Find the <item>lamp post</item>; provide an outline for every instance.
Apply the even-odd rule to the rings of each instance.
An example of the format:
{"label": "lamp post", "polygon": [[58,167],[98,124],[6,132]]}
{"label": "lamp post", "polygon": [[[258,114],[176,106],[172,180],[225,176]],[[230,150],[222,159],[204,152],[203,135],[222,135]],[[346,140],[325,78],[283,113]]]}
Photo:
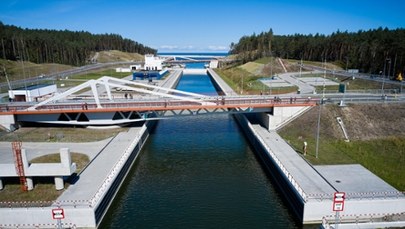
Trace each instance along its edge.
{"label": "lamp post", "polygon": [[384,96],[384,88],[386,73],[386,63],[388,59],[389,63],[390,66],[391,60],[390,58],[386,58],[384,61],[384,66],[382,75],[383,79],[381,93],[383,98]]}
{"label": "lamp post", "polygon": [[326,70],[326,60],[325,58],[324,67],[324,79],[323,84],[322,97],[319,104],[319,110],[317,124],[316,142],[316,157],[318,160],[319,147],[319,143],[320,127],[321,117],[322,107],[324,102],[325,94],[325,88]]}

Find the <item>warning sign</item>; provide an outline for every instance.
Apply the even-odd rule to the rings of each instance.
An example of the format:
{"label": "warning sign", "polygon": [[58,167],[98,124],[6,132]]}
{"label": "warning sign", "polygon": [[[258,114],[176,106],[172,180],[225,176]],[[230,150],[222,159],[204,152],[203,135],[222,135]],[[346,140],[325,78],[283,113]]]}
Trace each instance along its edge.
{"label": "warning sign", "polygon": [[52,213],[53,219],[64,219],[64,210],[61,208],[57,208],[59,209],[52,209]]}
{"label": "warning sign", "polygon": [[333,211],[343,211],[344,207],[345,193],[343,192],[336,192],[334,193],[333,206]]}

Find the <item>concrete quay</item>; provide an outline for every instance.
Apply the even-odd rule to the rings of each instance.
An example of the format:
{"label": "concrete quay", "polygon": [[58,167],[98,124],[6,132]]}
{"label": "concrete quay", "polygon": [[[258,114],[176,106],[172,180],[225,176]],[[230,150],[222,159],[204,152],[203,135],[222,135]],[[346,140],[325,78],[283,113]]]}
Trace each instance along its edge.
{"label": "concrete quay", "polygon": [[108,142],[85,169],[78,175],[78,180],[64,191],[58,199],[49,206],[45,202],[43,206],[35,206],[39,203],[25,203],[27,207],[13,207],[13,204],[8,207],[0,209],[0,228],[55,228],[58,221],[52,218],[52,209],[62,208],[64,211],[64,219],[61,220],[63,227],[84,227],[95,228],[101,220],[103,215],[99,213],[101,209],[104,214],[108,206],[102,206],[106,201],[110,203],[115,195],[107,192],[114,189],[114,194],[118,189],[112,185],[119,186],[122,181],[121,171],[127,172],[122,169],[129,166],[126,163],[129,158],[135,158],[147,137],[147,125],[137,128],[132,128],[126,133],[122,132]]}
{"label": "concrete quay", "polygon": [[[347,228],[373,228],[399,226],[405,226],[405,195],[388,184],[360,165],[343,165],[313,166],[307,162],[303,156],[298,154],[293,148],[278,135],[275,129],[270,126],[262,118],[262,124],[253,124],[249,121],[248,116],[239,114],[235,117],[260,158],[277,187],[283,195],[291,210],[303,224],[318,224],[322,223],[324,228],[335,228],[334,224],[337,211],[333,211],[333,200],[335,192],[345,192],[344,206],[343,211],[339,211],[338,220]],[[208,73],[215,82],[216,86],[226,94],[234,94],[231,88],[213,71],[209,68]]]}
{"label": "concrete quay", "polygon": [[[27,148],[29,152],[28,159],[47,154],[57,152],[61,148],[69,148],[74,152],[86,152],[89,156],[91,161],[85,169],[78,175],[78,179],[72,184],[61,194],[57,200],[50,203],[37,202],[1,203],[0,214],[0,228],[54,228],[58,227],[58,221],[53,218],[53,210],[58,209],[63,209],[64,218],[60,220],[62,228],[97,228],[102,220],[126,176],[136,159],[143,145],[148,138],[150,129],[153,128],[154,122],[147,122],[139,127],[130,128],[127,132],[122,132],[112,138],[93,143],[23,143],[23,148]],[[181,69],[173,72],[167,79],[161,82],[161,85],[172,88],[176,86],[182,74]],[[11,143],[0,143],[0,148],[1,152],[10,152],[11,157],[3,156],[5,153],[0,154],[0,159],[5,161],[12,162]]]}

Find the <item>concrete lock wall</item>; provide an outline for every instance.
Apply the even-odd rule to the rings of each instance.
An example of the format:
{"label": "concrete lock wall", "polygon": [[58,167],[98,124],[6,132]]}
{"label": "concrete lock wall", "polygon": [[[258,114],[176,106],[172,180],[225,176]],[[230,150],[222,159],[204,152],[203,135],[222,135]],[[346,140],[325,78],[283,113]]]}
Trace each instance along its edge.
{"label": "concrete lock wall", "polygon": [[[53,218],[52,209],[57,209],[57,206],[45,207],[29,208],[28,212],[26,208],[0,208],[0,228],[57,228],[57,220]],[[90,208],[83,208],[70,206],[68,207],[63,207],[64,215],[64,219],[61,219],[63,229],[64,228],[73,228],[77,227],[76,222],[80,221],[80,227],[94,227],[95,223],[94,211]],[[41,222],[39,223],[32,223],[34,222]]]}
{"label": "concrete lock wall", "polygon": [[15,120],[14,115],[0,115],[0,125],[1,125],[7,129],[9,131],[15,130],[14,129],[14,127],[13,127],[15,123]]}

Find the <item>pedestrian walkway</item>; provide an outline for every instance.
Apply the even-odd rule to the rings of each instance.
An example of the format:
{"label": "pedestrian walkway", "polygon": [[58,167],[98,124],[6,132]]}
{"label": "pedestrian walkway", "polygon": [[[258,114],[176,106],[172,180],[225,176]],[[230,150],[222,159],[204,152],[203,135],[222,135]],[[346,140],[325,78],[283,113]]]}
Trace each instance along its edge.
{"label": "pedestrian walkway", "polygon": [[278,159],[282,165],[299,185],[302,189],[305,194],[303,196],[304,199],[309,199],[309,196],[306,196],[310,193],[314,195],[329,195],[335,192],[337,190],[330,186],[328,182],[317,173],[318,172],[300,156],[297,153],[285,140],[274,131],[269,131],[259,125],[253,125],[253,128],[256,133],[258,138],[268,147],[268,150],[274,155],[268,155],[274,157]]}
{"label": "pedestrian walkway", "polygon": [[57,202],[80,200],[91,200],[103,184],[106,178],[110,174],[111,170],[123,155],[130,144],[139,134],[141,127],[133,127],[135,128],[130,128],[128,132],[121,132],[109,142],[104,147],[95,157],[83,171],[83,172],[79,174],[79,181],[71,185],[57,200]]}
{"label": "pedestrian walkway", "polygon": [[295,76],[299,74],[300,73],[282,73],[284,74],[279,74],[278,77],[292,85],[294,85],[298,87],[301,94],[310,94],[314,93],[315,89],[316,88],[306,83],[301,81],[300,79]]}
{"label": "pedestrian walkway", "polygon": [[[341,213],[340,217],[347,222],[372,221],[377,218],[381,219],[395,215],[405,214],[405,198],[404,194],[400,192],[360,165],[313,166],[305,160],[303,156],[298,153],[283,139],[279,136],[275,130],[269,130],[258,124],[251,124],[243,115],[236,115],[241,125],[248,135],[253,134],[248,138],[253,139],[253,143],[257,149],[261,150],[260,155],[265,155],[264,162],[270,161],[271,173],[278,174],[273,178],[278,179],[276,183],[281,186],[280,188],[296,214],[305,224],[310,223],[319,223],[323,220],[326,221],[334,219],[336,213],[333,209],[333,197],[335,192],[347,192],[345,200],[345,209]],[[279,75],[285,80],[297,85],[303,93],[312,93],[313,87],[306,84],[293,77],[294,73],[287,73]],[[234,92],[229,87],[216,73],[209,70],[214,79],[226,93],[232,94]],[[405,222],[388,222],[384,225],[405,225]]]}

